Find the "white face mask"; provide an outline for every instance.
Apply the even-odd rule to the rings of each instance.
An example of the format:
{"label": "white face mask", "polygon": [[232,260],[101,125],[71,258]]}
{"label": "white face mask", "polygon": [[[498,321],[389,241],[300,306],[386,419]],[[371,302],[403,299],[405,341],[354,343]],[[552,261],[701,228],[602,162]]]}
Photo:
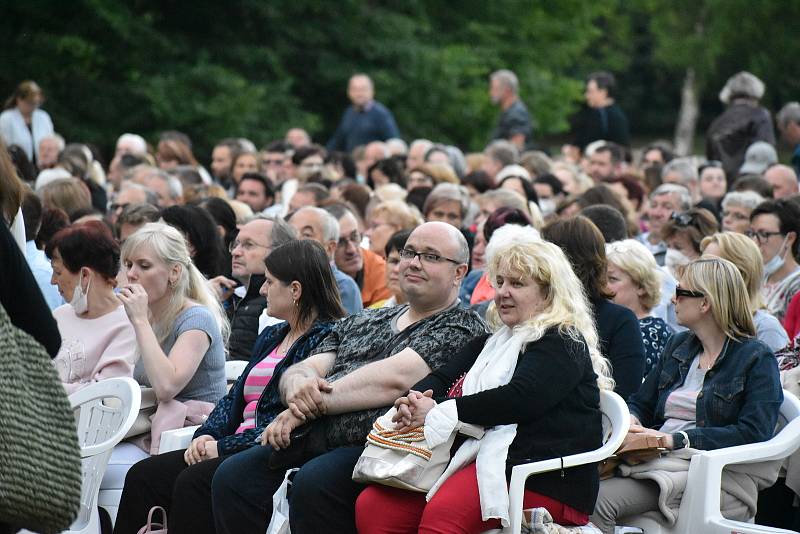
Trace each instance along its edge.
{"label": "white face mask", "polygon": [[539,207],[542,213],[543,217],[547,217],[555,213],[556,209],[556,204],[554,200],[550,198],[544,199],[539,199]]}
{"label": "white face mask", "polygon": [[82,282],[83,276],[81,272],[79,277],[79,281],[74,290],[70,304],[73,308],[76,314],[77,315],[81,315],[87,311],[88,311],[88,293],[91,283],[91,277],[89,280],[85,293],[82,288]]}
{"label": "white face mask", "polygon": [[767,278],[782,268],[785,263],[786,250],[784,250],[788,236],[786,236],[783,241],[778,251],[764,266],[764,278]]}
{"label": "white face mask", "polygon": [[675,271],[675,267],[688,265],[690,263],[691,259],[680,251],[673,248],[668,248],[665,257],[665,265],[676,278],[680,278]]}

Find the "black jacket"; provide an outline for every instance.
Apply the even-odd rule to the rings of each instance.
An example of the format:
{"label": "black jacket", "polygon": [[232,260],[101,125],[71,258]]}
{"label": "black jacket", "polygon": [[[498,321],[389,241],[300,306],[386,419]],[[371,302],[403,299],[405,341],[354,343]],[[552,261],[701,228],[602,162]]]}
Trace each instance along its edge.
{"label": "black jacket", "polygon": [[228,315],[231,322],[231,332],[229,340],[229,360],[249,360],[252,354],[253,347],[258,336],[259,317],[266,306],[266,298],[260,295],[259,291],[265,280],[265,276],[253,274],[250,278],[247,292],[244,298],[231,297],[231,304],[228,308]]}
{"label": "black jacket", "polygon": [[[587,347],[550,328],[541,339],[528,345],[520,356],[511,380],[507,385],[456,399],[459,421],[487,427],[517,423],[517,434],[509,449],[507,460],[507,477],[514,465],[590,451],[602,445],[602,421],[599,406],[599,390]],[[557,500],[587,514],[592,514],[599,487],[599,478],[596,463],[532,476],[526,481],[526,488]],[[473,339],[445,365],[417,383],[412,389],[419,391],[432,389],[437,400],[444,400],[450,388],[474,363],[488,338],[486,334]]]}
{"label": "black jacket", "polygon": [[626,400],[633,394],[637,392],[642,383],[646,360],[640,325],[638,320],[631,310],[605,299],[592,299],[591,303],[593,308],[602,355],[611,363],[613,377],[616,383],[615,391]]}
{"label": "black jacket", "polygon": [[739,170],[743,164],[747,148],[756,141],[765,141],[775,146],[775,138],[772,120],[769,112],[765,108],[754,105],[747,100],[740,99],[734,101],[724,112],[711,123],[706,135],[706,155],[708,159],[721,161],[728,180],[729,186],[739,174]]}

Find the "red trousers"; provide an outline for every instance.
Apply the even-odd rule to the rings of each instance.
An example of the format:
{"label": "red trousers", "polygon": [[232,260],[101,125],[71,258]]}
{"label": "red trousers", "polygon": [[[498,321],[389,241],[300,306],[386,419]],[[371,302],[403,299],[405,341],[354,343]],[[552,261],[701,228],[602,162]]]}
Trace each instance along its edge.
{"label": "red trousers", "polygon": [[[482,521],[475,463],[472,463],[450,477],[440,488],[430,502],[426,502],[424,493],[414,492],[378,485],[370,486],[361,493],[356,503],[356,523],[359,534],[478,534],[491,529],[500,528],[500,520]],[[586,525],[589,517],[555,500],[531,491],[526,491],[524,497],[524,509],[542,507],[549,511],[556,523],[564,525]]]}

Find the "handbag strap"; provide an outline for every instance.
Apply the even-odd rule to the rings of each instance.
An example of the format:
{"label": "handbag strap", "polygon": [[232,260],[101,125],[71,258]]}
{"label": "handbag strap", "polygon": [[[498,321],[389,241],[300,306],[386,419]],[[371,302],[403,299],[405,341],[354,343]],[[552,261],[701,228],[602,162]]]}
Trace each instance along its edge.
{"label": "handbag strap", "polygon": [[[165,531],[168,529],[167,524],[167,516],[166,512],[164,508],[160,506],[153,506],[148,513],[146,529],[144,532],[150,532],[151,527],[158,525],[162,526]],[[153,523],[153,515],[159,511],[162,513],[163,523]]]}

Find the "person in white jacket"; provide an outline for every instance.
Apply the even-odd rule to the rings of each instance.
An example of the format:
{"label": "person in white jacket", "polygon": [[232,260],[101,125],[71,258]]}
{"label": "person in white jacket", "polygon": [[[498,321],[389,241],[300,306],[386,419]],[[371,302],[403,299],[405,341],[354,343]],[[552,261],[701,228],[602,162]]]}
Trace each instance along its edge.
{"label": "person in white jacket", "polygon": [[7,145],[17,145],[24,150],[29,160],[36,164],[39,159],[39,144],[42,139],[53,135],[54,131],[53,123],[48,113],[38,108],[44,102],[43,90],[33,81],[27,80],[20,83],[5,103],[4,110],[0,115],[0,136]]}

